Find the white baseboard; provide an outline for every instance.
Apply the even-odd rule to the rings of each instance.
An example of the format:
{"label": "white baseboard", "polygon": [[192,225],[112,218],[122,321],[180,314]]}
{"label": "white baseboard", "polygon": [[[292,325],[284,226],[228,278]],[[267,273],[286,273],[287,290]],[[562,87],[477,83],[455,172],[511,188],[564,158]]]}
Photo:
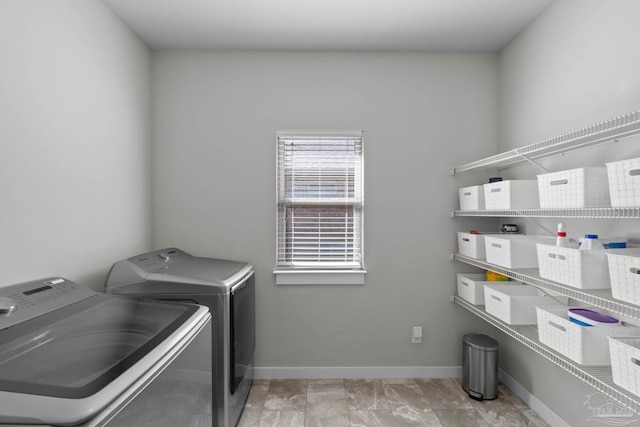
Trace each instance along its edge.
{"label": "white baseboard", "polygon": [[[427,367],[423,366],[410,366],[408,367],[254,367],[254,379],[338,379],[347,378],[351,379],[370,378],[462,378],[462,366]],[[571,427],[551,409],[510,376],[499,368],[499,380],[524,402],[552,427]]]}
{"label": "white baseboard", "polygon": [[512,377],[501,369],[499,369],[498,377],[500,381],[534,411],[546,422],[553,427],[572,427],[567,423],[550,408],[544,403],[532,394]]}
{"label": "white baseboard", "polygon": [[431,367],[415,366],[407,367],[255,367],[254,374],[254,378],[259,379],[328,379],[351,378],[460,378],[462,375],[462,366]]}

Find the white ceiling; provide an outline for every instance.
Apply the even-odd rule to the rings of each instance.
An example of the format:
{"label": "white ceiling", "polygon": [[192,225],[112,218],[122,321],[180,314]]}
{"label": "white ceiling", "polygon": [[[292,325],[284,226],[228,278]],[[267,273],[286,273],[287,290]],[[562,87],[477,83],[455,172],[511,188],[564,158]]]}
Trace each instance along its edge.
{"label": "white ceiling", "polygon": [[120,18],[152,48],[189,48],[263,50],[397,51],[498,51],[549,6],[555,0],[103,0]]}

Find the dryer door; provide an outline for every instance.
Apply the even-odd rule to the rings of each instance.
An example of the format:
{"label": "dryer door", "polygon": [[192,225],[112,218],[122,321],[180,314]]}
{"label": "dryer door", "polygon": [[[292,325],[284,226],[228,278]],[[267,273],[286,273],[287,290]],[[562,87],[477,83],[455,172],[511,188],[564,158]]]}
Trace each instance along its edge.
{"label": "dryer door", "polygon": [[231,341],[230,356],[230,392],[233,394],[249,371],[253,366],[253,359],[255,347],[255,275],[252,273],[249,277],[231,288],[231,294],[230,311],[231,317],[230,322],[231,331],[230,343]]}

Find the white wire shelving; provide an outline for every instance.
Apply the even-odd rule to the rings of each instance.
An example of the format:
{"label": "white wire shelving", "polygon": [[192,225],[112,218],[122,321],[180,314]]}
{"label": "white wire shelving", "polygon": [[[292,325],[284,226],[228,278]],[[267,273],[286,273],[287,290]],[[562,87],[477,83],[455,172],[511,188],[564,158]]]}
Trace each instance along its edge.
{"label": "white wire shelving", "polygon": [[631,113],[621,116],[556,137],[525,146],[452,168],[450,173],[454,175],[461,172],[478,169],[503,169],[544,157],[587,147],[606,142],[614,141],[640,134],[640,109]]}
{"label": "white wire shelving", "polygon": [[614,384],[610,366],[593,367],[580,365],[540,343],[538,337],[538,332],[536,326],[515,326],[509,325],[489,314],[484,310],[484,306],[473,305],[457,296],[453,296],[453,301],[497,328],[555,364],[605,395],[635,412],[640,414],[640,398]]}
{"label": "white wire shelving", "polygon": [[603,207],[599,208],[567,208],[545,209],[529,209],[507,210],[489,210],[467,211],[455,210],[450,212],[452,217],[523,217],[552,218],[572,218],[595,219],[640,219],[640,207]]}
{"label": "white wire shelving", "polygon": [[[625,138],[640,134],[640,110],[556,137],[455,167],[450,169],[451,175],[472,170],[500,170],[526,163],[537,164],[534,160]],[[508,325],[485,311],[483,306],[476,306],[456,296],[452,296],[452,301],[463,307],[581,380],[615,401],[640,415],[640,398],[614,384],[610,366],[602,367],[586,367],[578,364],[540,343],[536,326],[514,326]],[[537,269],[507,269],[488,263],[483,259],[475,259],[457,253],[450,255],[452,259],[487,270],[495,271],[518,281],[532,285],[545,292],[552,294],[566,296],[581,303],[605,310],[633,322],[640,321],[640,306],[614,300],[610,290],[583,290],[541,278]],[[514,217],[537,218],[630,219],[640,219],[640,207],[622,208],[611,208],[490,210],[476,211],[451,210],[451,217]]]}
{"label": "white wire shelving", "polygon": [[640,321],[640,307],[635,305],[619,301],[613,299],[610,289],[587,290],[575,288],[545,279],[541,278],[537,269],[507,269],[488,263],[483,259],[477,259],[469,257],[457,253],[452,255],[453,259],[507,276],[515,280],[529,284],[549,293],[562,295],[591,306],[603,309],[632,321]]}

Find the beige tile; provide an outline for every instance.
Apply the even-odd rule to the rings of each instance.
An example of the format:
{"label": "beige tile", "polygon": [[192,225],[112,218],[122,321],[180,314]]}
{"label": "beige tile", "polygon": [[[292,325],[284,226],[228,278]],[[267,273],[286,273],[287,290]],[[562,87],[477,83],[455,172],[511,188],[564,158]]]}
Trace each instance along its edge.
{"label": "beige tile", "polygon": [[388,379],[383,379],[381,380],[383,385],[388,384],[416,384],[415,379],[409,378],[386,378]]}
{"label": "beige tile", "polygon": [[402,408],[401,411],[392,411],[395,420],[400,420],[408,425],[433,426],[442,426],[442,425],[434,410],[430,409],[426,410],[418,411],[412,408]]}
{"label": "beige tile", "polygon": [[381,380],[371,379],[359,379],[351,380],[344,380],[344,386],[349,407],[349,410],[388,410],[389,408],[384,392]]}
{"label": "beige tile", "polygon": [[537,413],[529,408],[522,408],[524,409],[520,409],[520,412],[527,418],[530,423],[530,427],[549,427],[549,424],[544,421]]}
{"label": "beige tile", "polygon": [[475,410],[471,409],[434,409],[435,413],[444,427],[487,427],[489,426]]}
{"label": "beige tile", "polygon": [[378,384],[382,387],[382,379],[360,378],[356,378],[354,379],[345,379],[343,380],[345,387],[351,387],[366,386],[372,384]]}
{"label": "beige tile", "polygon": [[461,398],[468,399],[469,397],[467,393],[463,390],[462,386],[461,379],[457,378],[446,378],[442,379],[434,379],[437,381],[442,381],[445,386],[451,391],[453,395],[457,395]]}
{"label": "beige tile", "polygon": [[531,423],[520,411],[513,407],[509,409],[506,407],[495,407],[490,409],[480,410],[476,409],[476,410],[484,420],[490,425],[496,427],[530,427]]}
{"label": "beige tile", "polygon": [[308,385],[317,384],[343,384],[345,380],[341,379],[312,379],[308,380]]}
{"label": "beige tile", "polygon": [[393,416],[390,410],[380,410],[376,411],[366,410],[349,411],[350,417],[351,427],[385,427],[389,426]]}
{"label": "beige tile", "polygon": [[264,411],[260,421],[259,427],[305,427],[305,411]]}
{"label": "beige tile", "polygon": [[512,402],[504,397],[504,395],[499,394],[498,398],[494,400],[472,401],[472,406],[483,418],[487,423],[493,426],[502,426],[527,427],[531,424],[528,420]]}
{"label": "beige tile", "polygon": [[383,386],[387,400],[393,415],[409,422],[419,423],[425,425],[440,425],[437,417],[430,406],[428,401],[417,384],[406,383],[404,384],[386,384]]}
{"label": "beige tile", "polygon": [[271,380],[267,397],[265,401],[264,408],[269,411],[304,411],[306,404],[307,380]]}
{"label": "beige tile", "polygon": [[476,402],[468,397],[461,388],[459,379],[402,379],[393,379],[267,380],[255,380],[238,427],[321,427],[364,426],[368,427],[443,426],[504,426],[549,427],[542,419],[505,386],[499,385],[499,398],[493,401]]}
{"label": "beige tile", "polygon": [[350,425],[349,413],[344,395],[341,399],[333,399],[310,402],[308,402],[306,412],[305,427],[349,427]]}
{"label": "beige tile", "polygon": [[260,425],[261,418],[263,414],[262,408],[258,409],[245,407],[237,427],[255,427]]}
{"label": "beige tile", "polygon": [[471,400],[463,391],[458,380],[447,378],[444,379],[438,378],[436,379],[416,379],[416,382],[427,399],[431,407],[435,409],[473,409],[471,405]]}
{"label": "beige tile", "polygon": [[521,409],[528,408],[526,404],[514,393],[507,387],[500,383],[498,388],[499,392],[499,399],[503,398],[507,400],[513,404],[517,408]]}
{"label": "beige tile", "polygon": [[344,384],[309,384],[307,390],[307,403],[312,403],[327,401],[338,401],[346,402],[346,396]]}
{"label": "beige tile", "polygon": [[245,409],[252,409],[263,410],[265,402],[267,398],[269,390],[269,382],[263,383],[258,383],[254,382],[251,389],[245,405]]}
{"label": "beige tile", "polygon": [[[421,427],[427,425],[422,423],[404,419],[393,415],[390,410],[359,410],[357,411],[350,411],[351,427],[410,427],[419,426]],[[436,424],[436,426],[440,426],[440,424]]]}

